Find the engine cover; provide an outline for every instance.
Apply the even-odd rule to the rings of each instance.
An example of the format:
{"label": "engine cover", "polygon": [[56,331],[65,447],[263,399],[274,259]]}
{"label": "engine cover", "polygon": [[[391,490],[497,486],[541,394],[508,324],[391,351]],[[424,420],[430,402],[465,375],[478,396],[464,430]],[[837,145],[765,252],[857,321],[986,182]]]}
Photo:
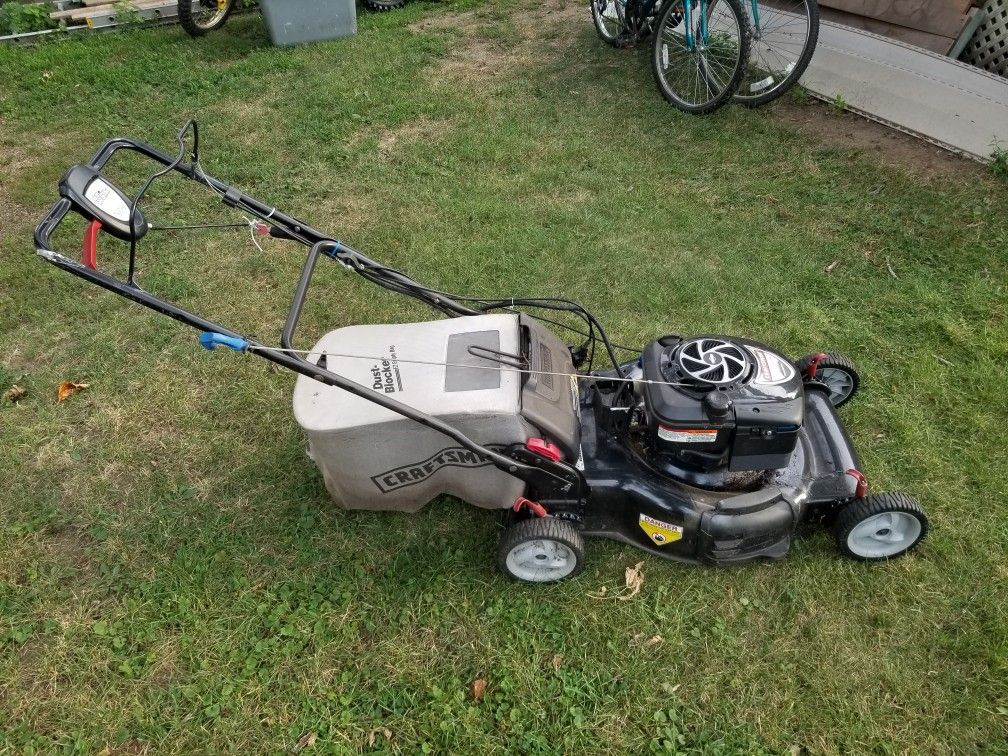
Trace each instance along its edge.
{"label": "engine cover", "polygon": [[744,339],[709,336],[687,338],[668,336],[647,346],[642,355],[643,378],[657,383],[644,383],[643,394],[651,445],[655,453],[685,467],[708,471],[723,468],[734,471],[775,469],[786,466],[794,450],[804,415],[803,381],[791,362],[784,356],[762,344]]}

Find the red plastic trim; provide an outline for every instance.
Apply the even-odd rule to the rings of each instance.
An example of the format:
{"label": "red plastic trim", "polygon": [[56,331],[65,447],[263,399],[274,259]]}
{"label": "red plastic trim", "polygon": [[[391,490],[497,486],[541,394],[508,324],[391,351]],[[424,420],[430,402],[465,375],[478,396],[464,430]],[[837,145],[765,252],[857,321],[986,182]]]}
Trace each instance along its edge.
{"label": "red plastic trim", "polygon": [[544,457],[553,461],[562,461],[562,453],[559,447],[544,439],[540,438],[530,438],[526,443],[526,448],[540,456]]}
{"label": "red plastic trim", "polygon": [[520,512],[522,508],[527,508],[534,516],[542,518],[547,516],[548,512],[542,505],[525,497],[519,496],[515,501],[512,509],[516,512]]}
{"label": "red plastic trim", "polygon": [[868,491],[868,483],[866,478],[863,473],[853,468],[852,468],[845,471],[846,475],[853,477],[857,482],[857,486],[855,492],[855,497],[860,498],[864,497]]}
{"label": "red plastic trim", "polygon": [[101,229],[101,223],[96,220],[92,220],[88,225],[83,238],[82,255],[82,264],[87,267],[93,270],[97,270],[97,240],[98,234]]}
{"label": "red plastic trim", "polygon": [[816,376],[819,364],[829,356],[825,353],[818,353],[813,356],[806,370],[806,380],[814,380]]}

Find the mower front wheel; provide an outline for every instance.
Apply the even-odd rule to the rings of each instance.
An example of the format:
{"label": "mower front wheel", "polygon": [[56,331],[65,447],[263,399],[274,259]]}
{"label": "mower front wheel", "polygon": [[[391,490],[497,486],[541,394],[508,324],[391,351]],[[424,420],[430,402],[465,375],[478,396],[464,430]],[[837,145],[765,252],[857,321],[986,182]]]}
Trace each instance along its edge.
{"label": "mower front wheel", "polygon": [[584,564],[584,543],[581,535],[571,522],[550,517],[533,517],[509,524],[502,535],[498,551],[498,565],[501,570],[515,580],[525,582],[552,582],[572,577],[582,571]]}
{"label": "mower front wheel", "polygon": [[852,360],[844,355],[832,353],[826,353],[824,358],[818,361],[814,377],[810,379],[807,377],[812,363],[817,355],[808,355],[799,360],[796,367],[805,380],[824,385],[829,391],[829,398],[834,407],[839,407],[851,400],[858,391],[860,384],[860,378],[857,370]]}
{"label": "mower front wheel", "polygon": [[834,533],[839,549],[849,557],[864,561],[896,558],[912,550],[926,537],[930,526],[927,516],[917,501],[911,496],[900,493],[883,493],[868,495],[853,501],[841,509],[834,526]]}

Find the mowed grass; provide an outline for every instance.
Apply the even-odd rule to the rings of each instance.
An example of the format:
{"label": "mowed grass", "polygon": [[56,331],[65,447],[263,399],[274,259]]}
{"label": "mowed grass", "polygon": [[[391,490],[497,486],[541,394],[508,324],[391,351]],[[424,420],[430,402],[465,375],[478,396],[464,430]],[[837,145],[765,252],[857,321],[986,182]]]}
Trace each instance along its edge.
{"label": "mowed grass", "polygon": [[[294,49],[272,49],[257,15],[235,18],[222,32],[195,42],[170,27],[0,50],[0,391],[17,383],[28,394],[0,407],[0,751],[143,752],[735,753],[1004,753],[1008,722],[1006,417],[1008,200],[1005,186],[979,167],[946,174],[899,167],[779,127],[771,111],[725,110],[710,118],[682,117],[659,100],[642,53],[615,52],[596,41],[586,7],[502,0],[479,6],[411,4],[403,13],[361,16],[357,38]],[[596,310],[618,342],[640,344],[665,332],[737,332],[778,345],[794,356],[829,348],[855,356],[866,380],[859,398],[843,412],[874,487],[917,494],[932,516],[934,532],[919,553],[891,564],[862,565],[840,558],[828,533],[809,533],[782,563],[715,569],[659,561],[615,543],[590,542],[586,572],[574,581],[539,588],[510,584],[493,568],[498,518],[454,501],[437,501],[415,516],[338,511],[329,501],[288,406],[294,377],[253,358],[198,349],[196,333],[59,272],[33,255],[32,227],[55,197],[59,175],[109,136],[135,136],[172,150],[175,129],[194,114],[201,121],[204,168],[438,288],[483,295],[569,295]],[[268,238],[259,253],[242,232],[150,235],[141,245],[141,279],[149,289],[275,344],[303,256],[302,249]],[[323,266],[303,323],[303,344],[337,325],[425,319],[426,309]],[[177,181],[153,189],[147,214],[162,223],[226,218],[222,205]],[[630,602],[594,598],[601,587],[617,594],[626,568],[643,559],[644,588]],[[133,192],[145,173],[142,165],[124,160],[109,170]],[[99,263],[121,272],[124,250],[107,236],[100,241]],[[64,379],[89,383],[90,388],[57,405],[54,387]],[[83,224],[75,219],[59,237],[61,249],[76,255]],[[487,683],[482,699],[469,692],[478,678]]]}

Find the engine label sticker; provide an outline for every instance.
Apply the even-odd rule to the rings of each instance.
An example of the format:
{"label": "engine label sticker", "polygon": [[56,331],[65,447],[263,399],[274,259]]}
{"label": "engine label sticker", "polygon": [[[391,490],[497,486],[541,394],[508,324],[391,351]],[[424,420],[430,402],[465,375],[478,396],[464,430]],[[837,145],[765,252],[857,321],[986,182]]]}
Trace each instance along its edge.
{"label": "engine label sticker", "polygon": [[681,443],[712,443],[716,442],[718,433],[717,429],[677,429],[658,424],[658,435],[660,439],[667,441]]}
{"label": "engine label sticker", "polygon": [[640,526],[653,542],[658,546],[662,546],[681,539],[683,535],[683,528],[679,526],[656,519],[641,513],[639,515],[639,522]]}
{"label": "engine label sticker", "polygon": [[[450,467],[478,468],[492,464],[489,459],[462,447],[450,447],[441,450],[429,458],[423,461],[398,467],[371,477],[371,479],[382,493],[390,493],[426,480],[443,468]],[[504,447],[496,445],[487,445],[494,451],[501,451]]]}

